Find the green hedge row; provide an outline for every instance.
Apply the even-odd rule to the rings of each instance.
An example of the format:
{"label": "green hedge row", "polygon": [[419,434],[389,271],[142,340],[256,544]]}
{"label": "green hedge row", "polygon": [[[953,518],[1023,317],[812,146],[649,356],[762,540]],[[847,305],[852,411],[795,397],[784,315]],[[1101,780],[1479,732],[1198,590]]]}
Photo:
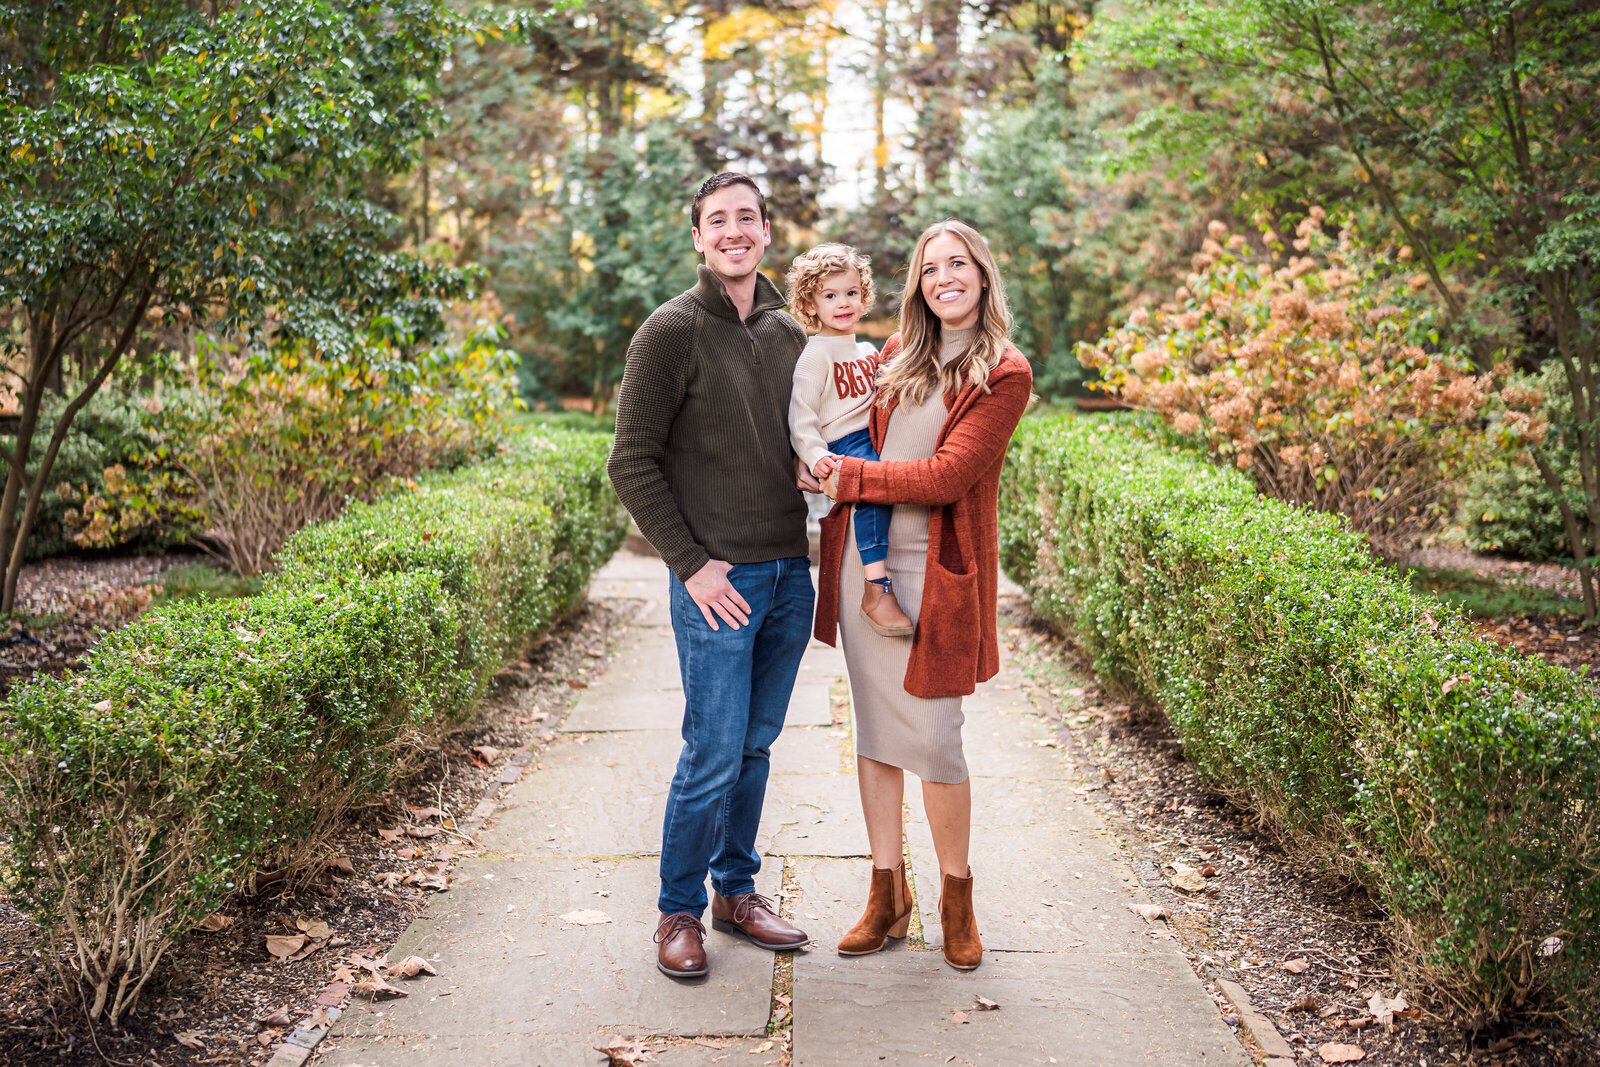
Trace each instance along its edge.
{"label": "green hedge row", "polygon": [[1464,620],[1374,563],[1365,543],[1338,519],[1259,497],[1244,477],[1136,431],[1125,421],[1068,417],[1025,420],[1013,446],[1001,496],[1002,559],[1007,571],[1030,590],[1037,611],[1077,637],[1106,682],[1149,695],[1164,709],[1189,758],[1213,785],[1244,800],[1288,838],[1322,853],[1367,885],[1388,908],[1399,968],[1435,1002],[1484,1021],[1539,1004],[1576,1014],[1592,1008],[1600,979],[1600,716],[1593,688],[1577,675],[1475,639]]}
{"label": "green hedge row", "polygon": [[19,688],[4,713],[0,761],[12,893],[56,936],[65,979],[85,985],[94,1016],[114,1022],[132,1006],[166,948],[258,872],[282,868],[304,870],[347,806],[383,790],[408,749],[474,704],[504,657],[580,602],[590,574],[622,543],[626,521],[603,473],[608,438],[560,431],[518,436],[502,459],[419,482],[415,488],[370,504],[352,504],[339,519],[295,534],[261,594],[251,599],[169,604],[100,642],[82,671]]}

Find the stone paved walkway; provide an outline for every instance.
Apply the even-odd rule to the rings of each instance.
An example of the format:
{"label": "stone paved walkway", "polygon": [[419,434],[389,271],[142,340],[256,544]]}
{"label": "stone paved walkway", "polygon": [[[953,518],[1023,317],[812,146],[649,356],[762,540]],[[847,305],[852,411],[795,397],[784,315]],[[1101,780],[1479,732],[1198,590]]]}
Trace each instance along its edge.
{"label": "stone paved walkway", "polygon": [[[843,691],[844,661],[838,651],[814,644],[806,655],[774,762],[759,844],[766,859],[758,889],[776,898],[786,867],[799,887],[792,913],[816,940],[792,959],[793,1060],[797,1067],[874,1064],[1160,1064],[1240,1067],[1250,1062],[1173,940],[1158,938],[1126,905],[1146,900],[1129,862],[1076,789],[1082,788],[1026,694],[1012,663],[968,701],[965,741],[973,778],[975,903],[987,954],[979,971],[961,974],[945,966],[939,953],[935,858],[914,779],[908,779],[909,849],[923,936],[867,958],[841,959],[832,948],[859,913],[869,873],[848,725],[834,725],[829,691]],[[609,1061],[591,1046],[606,1034],[736,1039],[676,1042],[649,1062],[669,1067],[777,1062],[765,1032],[784,976],[773,955],[723,933],[707,932],[712,975],[694,984],[667,979],[654,968],[656,865],[666,791],[678,751],[682,699],[659,561],[623,553],[595,578],[590,595],[643,602],[603,676],[581,696],[539,769],[523,775],[480,840],[484,851],[456,867],[457,879],[405,933],[389,958],[418,954],[436,960],[439,976],[412,981],[408,1000],[353,1005],[336,1024],[325,1061],[337,1067],[461,1064],[486,1067],[596,1067]],[[561,918],[580,910],[603,912],[612,921],[584,926]],[[999,1011],[969,1012],[978,994],[1000,1004]]]}

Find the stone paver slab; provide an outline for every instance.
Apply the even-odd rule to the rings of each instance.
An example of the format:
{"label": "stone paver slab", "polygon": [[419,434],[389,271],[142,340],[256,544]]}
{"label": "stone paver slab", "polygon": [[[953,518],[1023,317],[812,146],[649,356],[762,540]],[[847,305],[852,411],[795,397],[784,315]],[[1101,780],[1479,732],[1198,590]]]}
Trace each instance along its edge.
{"label": "stone paver slab", "polygon": [[615,856],[659,853],[666,796],[682,743],[676,731],[639,730],[589,734],[582,744],[569,734],[542,756],[543,769],[525,776],[510,790],[496,817],[493,841],[514,842],[513,850],[528,855]]}
{"label": "stone paver slab", "polygon": [[[970,778],[973,802],[973,826],[989,829],[1003,827],[1028,827],[1038,825],[1043,819],[1087,832],[1103,831],[1103,827],[1092,810],[1075,795],[1066,800],[1062,796],[1073,787],[1071,781],[1032,778],[976,776]],[[914,775],[907,775],[906,780],[907,818],[909,822],[926,822],[921,783]]]}
{"label": "stone paver slab", "polygon": [[[595,861],[501,857],[491,852],[462,863],[451,892],[434,897],[427,912],[410,926],[390,953],[392,959],[414,954],[437,960],[438,976],[409,980],[410,997],[404,1001],[352,1006],[336,1023],[335,1034],[350,1063],[370,1062],[376,1040],[423,1034],[433,1039],[543,1034],[561,1038],[597,1032],[754,1035],[762,1032],[769,1016],[774,955],[728,935],[710,931],[706,944],[713,966],[707,978],[683,983],[658,973],[651,936],[655,927],[656,861],[641,859]],[[613,922],[580,926],[559,917],[581,910],[603,911]],[[757,883],[771,896],[779,876],[770,868]],[[352,1034],[364,1033],[369,1060],[364,1062]]]}
{"label": "stone paver slab", "polygon": [[[932,952],[888,952],[848,960],[818,952],[796,960],[794,1060],[796,1067],[857,1067],[864,1063],[960,1063],[997,1067],[1039,1063],[1208,1067],[1246,1067],[1249,1062],[1208,997],[1192,995],[1196,985],[1192,972],[1172,973],[1133,962],[1088,965],[1068,954],[988,953],[976,972],[955,972]],[[970,1011],[978,994],[1000,1003],[1000,1011]],[[956,1020],[952,1010],[967,1012],[965,1024]]]}
{"label": "stone paver slab", "polygon": [[828,725],[832,723],[830,694],[833,678],[802,674],[796,681],[786,715],[785,724],[792,726],[813,726]]}
{"label": "stone paver slab", "polygon": [[770,777],[757,843],[758,852],[770,856],[858,856],[867,854],[868,842],[861,818],[857,778],[846,775],[791,775],[775,774]]}
{"label": "stone paver slab", "polygon": [[[1135,880],[1126,862],[1101,839],[1043,823],[1029,830],[1020,828],[986,828],[974,832],[969,853],[974,879],[974,904],[985,949],[995,951],[1125,953],[1146,951],[1151,946],[1144,921],[1127,910]],[[924,942],[931,948],[943,944],[938,910],[939,868],[927,824],[913,823],[907,825],[916,900],[922,916]]]}
{"label": "stone paver slab", "polygon": [[837,774],[841,772],[841,751],[848,751],[848,735],[842,728],[827,726],[803,726],[787,725],[771,748],[772,774]]}

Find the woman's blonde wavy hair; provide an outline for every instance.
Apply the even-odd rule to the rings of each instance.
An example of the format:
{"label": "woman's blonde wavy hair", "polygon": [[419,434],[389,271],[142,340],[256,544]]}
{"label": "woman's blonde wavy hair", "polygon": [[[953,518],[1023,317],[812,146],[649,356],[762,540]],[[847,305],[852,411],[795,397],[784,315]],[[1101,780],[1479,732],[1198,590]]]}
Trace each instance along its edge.
{"label": "woman's blonde wavy hair", "polygon": [[[1000,361],[1009,344],[1011,317],[999,278],[999,270],[984,238],[972,226],[953,218],[932,225],[921,234],[911,257],[900,312],[900,349],[881,367],[878,379],[878,405],[885,406],[894,398],[905,404],[920,404],[937,389],[944,395],[954,394],[967,382],[988,392],[988,377]],[[941,369],[939,361],[943,325],[923,298],[920,282],[928,242],[945,233],[960,239],[979,268],[985,290],[980,302],[977,332],[968,350]]]}

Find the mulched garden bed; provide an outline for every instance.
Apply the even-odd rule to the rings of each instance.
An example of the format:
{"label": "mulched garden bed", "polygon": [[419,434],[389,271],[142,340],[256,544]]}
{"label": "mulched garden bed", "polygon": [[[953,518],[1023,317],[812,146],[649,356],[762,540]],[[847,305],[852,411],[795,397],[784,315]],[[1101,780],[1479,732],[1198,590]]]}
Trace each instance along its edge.
{"label": "mulched garden bed", "polygon": [[[524,757],[532,770],[576,694],[606,662],[621,615],[593,602],[497,674],[494,689],[470,722],[423,756],[421,767],[381,801],[359,810],[330,842],[327,869],[308,884],[289,887],[280,882],[231,901],[219,913],[223,930],[193,933],[172,951],[125,1029],[92,1033],[76,1007],[51,1002],[37,927],[0,899],[0,1065],[77,1067],[106,1062],[130,1065],[262,1064],[287,1031],[348,1000],[350,985],[371,977],[362,961],[377,962],[440,886],[447,887],[453,860],[473,854],[474,841],[460,828],[477,803],[496,792],[504,770]],[[268,938],[302,937],[302,930],[322,937],[306,941],[297,957],[281,962],[268,952]],[[403,989],[405,978],[386,979]]]}
{"label": "mulched garden bed", "polygon": [[[1327,1044],[1358,1045],[1366,1052],[1362,1064],[1443,1067],[1590,1067],[1600,1062],[1600,1029],[1577,1034],[1530,1020],[1473,1033],[1449,1021],[1409,1008],[1388,1031],[1372,1018],[1371,996],[1395,997],[1400,991],[1386,968],[1390,946],[1382,934],[1380,909],[1361,888],[1289,853],[1228,800],[1204,788],[1159,710],[1098,686],[1077,648],[1034,615],[1025,597],[1001,599],[1001,626],[1008,644],[1021,658],[1057,724],[1059,737],[1086,775],[1090,800],[1102,812],[1152,889],[1152,896],[1170,911],[1182,945],[1233,1026],[1240,1023],[1213,980],[1221,977],[1238,983],[1306,1063],[1324,1063],[1315,1050]],[[1180,866],[1216,872],[1204,878],[1207,892],[1191,894],[1167,887]],[[1151,936],[1174,936],[1154,922]]]}

